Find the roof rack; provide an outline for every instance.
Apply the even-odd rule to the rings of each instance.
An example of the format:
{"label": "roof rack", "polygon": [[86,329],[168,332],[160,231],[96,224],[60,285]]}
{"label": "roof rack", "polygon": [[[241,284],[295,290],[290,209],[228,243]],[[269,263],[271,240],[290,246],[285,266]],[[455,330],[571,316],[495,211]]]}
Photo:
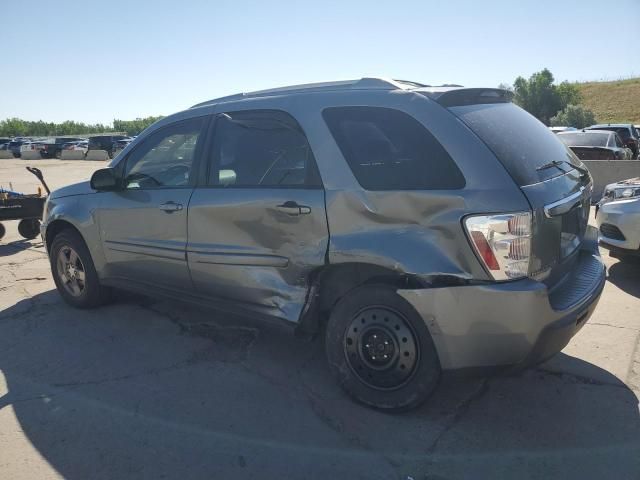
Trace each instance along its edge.
{"label": "roof rack", "polygon": [[295,85],[232,95],[213,99],[193,105],[191,108],[193,108],[247,98],[270,96],[287,93],[317,92],[347,89],[374,89],[385,90],[408,89],[415,88],[423,85],[416,82],[370,77],[365,77],[360,79],[354,80],[314,83]]}

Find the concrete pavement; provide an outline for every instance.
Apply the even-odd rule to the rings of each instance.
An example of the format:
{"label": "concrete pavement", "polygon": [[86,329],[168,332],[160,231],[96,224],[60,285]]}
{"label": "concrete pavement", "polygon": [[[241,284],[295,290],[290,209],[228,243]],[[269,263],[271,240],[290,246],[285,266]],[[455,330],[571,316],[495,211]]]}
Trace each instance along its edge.
{"label": "concrete pavement", "polygon": [[[622,264],[604,254],[609,270],[605,292],[593,317],[561,354],[535,369],[517,375],[479,379],[445,378],[433,398],[419,410],[401,415],[386,415],[354,404],[334,383],[325,364],[321,339],[309,343],[295,338],[286,329],[247,318],[237,318],[173,303],[120,293],[117,303],[96,310],[78,311],[64,305],[55,291],[42,242],[19,240],[15,222],[6,222],[8,234],[0,243],[0,479],[85,478],[325,479],[594,478],[640,478],[640,351],[640,266]],[[104,163],[51,161],[30,162],[42,169],[52,188],[85,178]],[[18,190],[34,189],[38,181],[21,168],[28,162],[0,160],[0,184],[10,179]]]}

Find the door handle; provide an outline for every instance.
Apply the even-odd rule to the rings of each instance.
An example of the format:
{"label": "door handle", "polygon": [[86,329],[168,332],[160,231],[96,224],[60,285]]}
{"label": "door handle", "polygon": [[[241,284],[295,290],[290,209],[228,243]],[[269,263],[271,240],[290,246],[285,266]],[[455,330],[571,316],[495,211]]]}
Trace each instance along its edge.
{"label": "door handle", "polygon": [[179,211],[183,209],[183,205],[172,201],[170,201],[159,205],[159,208],[167,213],[172,213],[176,211]]}
{"label": "door handle", "polygon": [[294,216],[306,214],[311,214],[311,209],[309,206],[301,205],[294,201],[287,201],[283,204],[277,205],[277,209],[289,215]]}

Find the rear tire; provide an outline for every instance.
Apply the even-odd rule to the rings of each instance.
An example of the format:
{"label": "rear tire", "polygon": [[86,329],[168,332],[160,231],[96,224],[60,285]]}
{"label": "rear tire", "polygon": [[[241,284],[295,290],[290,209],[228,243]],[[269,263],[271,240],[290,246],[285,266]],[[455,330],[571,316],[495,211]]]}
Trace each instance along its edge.
{"label": "rear tire", "polygon": [[18,231],[20,235],[26,239],[30,240],[36,238],[40,231],[40,223],[38,219],[24,219],[19,222],[18,227]]}
{"label": "rear tire", "polygon": [[325,348],[330,367],[337,381],[348,394],[361,403],[377,409],[389,411],[402,411],[414,408],[424,402],[436,388],[440,377],[441,369],[438,356],[431,336],[424,321],[411,305],[392,288],[381,285],[371,285],[356,288],[340,300],[333,309],[327,327]]}
{"label": "rear tire", "polygon": [[66,303],[77,308],[87,309],[96,307],[108,302],[111,297],[110,289],[101,285],[90,253],[84,241],[79,234],[70,228],[59,233],[53,240],[49,254],[52,273],[58,291]]}
{"label": "rear tire", "polygon": [[0,223],[0,239],[2,239],[6,233],[6,229],[3,224]]}

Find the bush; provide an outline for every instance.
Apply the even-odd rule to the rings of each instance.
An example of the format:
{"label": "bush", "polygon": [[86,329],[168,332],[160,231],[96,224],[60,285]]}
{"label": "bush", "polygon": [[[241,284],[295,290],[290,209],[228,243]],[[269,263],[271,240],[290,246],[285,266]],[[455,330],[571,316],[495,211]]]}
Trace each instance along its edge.
{"label": "bush", "polygon": [[527,79],[520,77],[516,78],[513,86],[514,98],[514,102],[543,122],[548,125],[552,116],[561,110],[565,109],[569,104],[578,104],[581,100],[581,96],[579,90],[576,85],[565,82],[556,85],[553,75],[547,68],[535,73]]}
{"label": "bush", "polygon": [[593,112],[580,105],[568,105],[566,108],[560,111],[550,119],[550,124],[553,126],[570,126],[581,129],[597,123]]}

